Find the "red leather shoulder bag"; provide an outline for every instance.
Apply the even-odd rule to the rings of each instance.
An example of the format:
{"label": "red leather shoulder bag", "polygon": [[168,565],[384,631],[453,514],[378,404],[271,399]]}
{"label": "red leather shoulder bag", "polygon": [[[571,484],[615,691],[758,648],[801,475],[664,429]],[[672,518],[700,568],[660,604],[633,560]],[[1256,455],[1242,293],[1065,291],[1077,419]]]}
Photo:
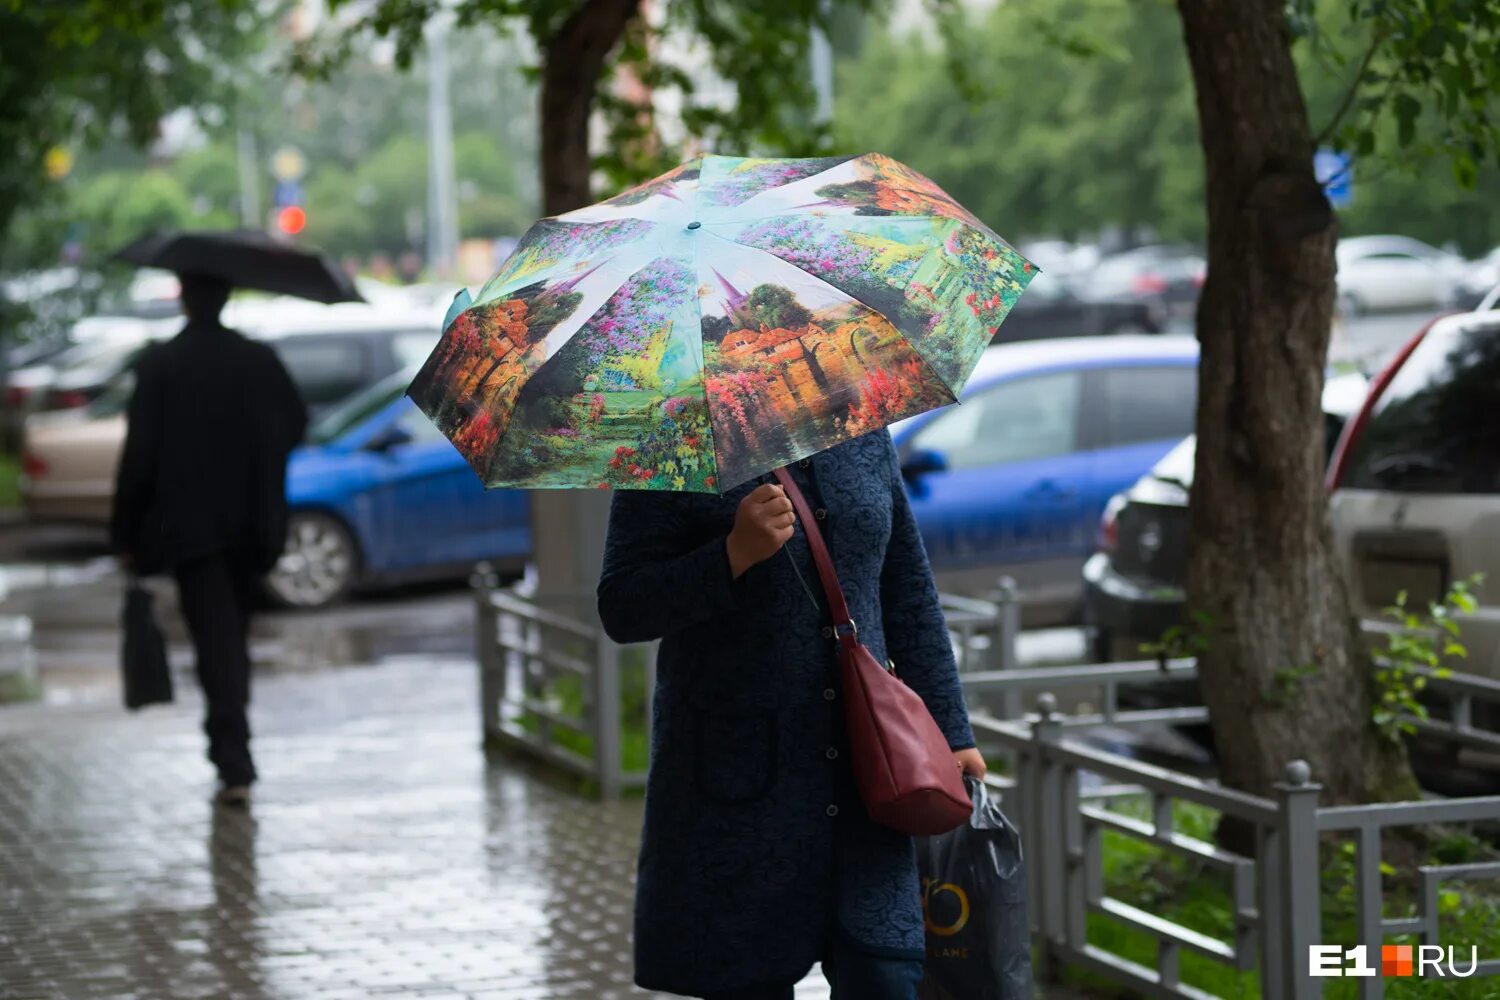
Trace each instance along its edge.
{"label": "red leather shoulder bag", "polygon": [[937,835],[956,828],[969,820],[972,804],[948,743],[921,698],[880,663],[860,640],[825,542],[804,496],[785,467],[774,472],[803,527],[830,610],[838,648],[851,767],[862,798],[872,821],[909,835]]}

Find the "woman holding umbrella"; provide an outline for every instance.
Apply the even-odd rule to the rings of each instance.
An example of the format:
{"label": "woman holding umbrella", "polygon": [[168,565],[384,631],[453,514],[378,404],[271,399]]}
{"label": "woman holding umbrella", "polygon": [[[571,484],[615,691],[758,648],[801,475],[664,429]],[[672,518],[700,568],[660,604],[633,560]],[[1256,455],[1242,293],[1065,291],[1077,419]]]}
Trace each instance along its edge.
{"label": "woman holding umbrella", "polygon": [[1033,270],[1024,259],[926,179],[884,156],[803,160],[704,157],[614,199],[535,226],[475,302],[456,302],[445,336],[409,392],[493,486],[615,488],[597,607],[605,632],[619,643],[660,639],[646,810],[636,895],[636,980],[642,987],[715,1000],[787,1000],[814,963],[822,962],[836,1000],[913,1000],[923,972],[924,916],[912,838],[872,804],[847,678],[854,633],[879,663],[891,661],[932,735],[925,749],[969,809],[958,774],[983,775],[934,583],[886,424],[952,401]]}

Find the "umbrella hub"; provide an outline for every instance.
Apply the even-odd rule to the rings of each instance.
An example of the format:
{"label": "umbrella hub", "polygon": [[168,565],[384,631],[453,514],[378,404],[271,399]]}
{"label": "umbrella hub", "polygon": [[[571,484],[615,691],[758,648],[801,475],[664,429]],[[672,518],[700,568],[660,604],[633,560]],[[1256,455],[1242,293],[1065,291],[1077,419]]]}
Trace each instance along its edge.
{"label": "umbrella hub", "polygon": [[699,220],[695,220],[687,223],[686,229],[691,230],[696,230],[700,228],[702,224]]}

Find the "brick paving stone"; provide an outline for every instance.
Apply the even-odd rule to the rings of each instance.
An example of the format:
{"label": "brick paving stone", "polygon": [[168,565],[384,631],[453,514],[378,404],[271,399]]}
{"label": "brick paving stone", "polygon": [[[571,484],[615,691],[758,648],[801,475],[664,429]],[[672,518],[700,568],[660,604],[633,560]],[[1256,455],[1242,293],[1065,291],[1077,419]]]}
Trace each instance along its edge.
{"label": "brick paving stone", "polygon": [[[509,1000],[607,1000],[650,996],[631,985],[629,925],[640,803],[605,804],[579,799],[510,759],[487,757],[478,749],[474,665],[463,658],[404,658],[377,666],[309,672],[270,672],[258,679],[252,717],[262,778],[250,813],[211,807],[212,771],[203,759],[192,684],[179,685],[179,704],[129,715],[105,703],[0,708],[0,1000],[235,998],[281,1000],[505,998]],[[828,996],[816,974],[798,992],[799,1000]]]}

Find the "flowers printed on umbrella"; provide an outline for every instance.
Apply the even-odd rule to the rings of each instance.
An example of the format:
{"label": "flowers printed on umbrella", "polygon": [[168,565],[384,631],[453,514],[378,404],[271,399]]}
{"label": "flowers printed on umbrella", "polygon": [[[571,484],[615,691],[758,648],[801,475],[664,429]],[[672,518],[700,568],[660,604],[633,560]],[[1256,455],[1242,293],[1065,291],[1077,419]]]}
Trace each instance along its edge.
{"label": "flowers printed on umbrella", "polygon": [[650,222],[638,219],[624,219],[596,222],[568,222],[561,219],[543,219],[527,230],[514,250],[477,296],[476,303],[482,304],[497,297],[515,294],[506,291],[509,287],[555,269],[570,262],[576,262],[578,270],[584,270],[593,259],[649,234],[654,227]]}
{"label": "flowers printed on umbrella", "polygon": [[518,291],[512,297],[469,307],[454,320],[408,390],[408,394],[482,474],[489,456],[508,429],[516,398],[545,359],[543,342],[548,332],[575,312],[583,298],[567,281],[554,286],[539,282]]}
{"label": "flowers printed on umbrella", "polygon": [[[896,420],[952,400],[1035,269],[922,175],[880,155],[803,160],[703,157],[602,204],[535,225],[473,305],[449,326],[409,393],[459,447],[489,485],[717,490]],[[700,221],[718,239],[694,241],[692,221]]]}
{"label": "flowers printed on umbrella", "polygon": [[851,156],[834,156],[830,157],[793,159],[716,157],[716,163],[729,162],[727,169],[716,169],[701,187],[701,198],[708,204],[725,207],[738,205],[765,191],[816,175],[850,160]]}
{"label": "flowers printed on umbrella", "polygon": [[549,485],[609,485],[621,488],[708,489],[703,479],[712,473],[712,442],[699,367],[673,355],[674,331],[696,313],[696,275],[685,261],[660,257],[633,274],[551,358],[547,359],[515,401],[511,432],[499,440],[487,466],[491,480],[524,485],[546,478]]}
{"label": "flowers printed on umbrella", "polygon": [[678,198],[678,193],[672,190],[680,185],[686,187],[699,179],[702,157],[684,163],[653,179],[628,189],[602,202],[603,205],[620,206],[628,206],[642,203],[657,195]]}
{"label": "flowers printed on umbrella", "polygon": [[725,280],[721,315],[704,316],[706,388],[717,436],[718,473],[730,487],[758,472],[823,448],[861,431],[951,400],[948,389],[932,380],[906,338],[868,305],[822,290],[822,299],[807,298],[788,287],[767,282],[743,294]]}

